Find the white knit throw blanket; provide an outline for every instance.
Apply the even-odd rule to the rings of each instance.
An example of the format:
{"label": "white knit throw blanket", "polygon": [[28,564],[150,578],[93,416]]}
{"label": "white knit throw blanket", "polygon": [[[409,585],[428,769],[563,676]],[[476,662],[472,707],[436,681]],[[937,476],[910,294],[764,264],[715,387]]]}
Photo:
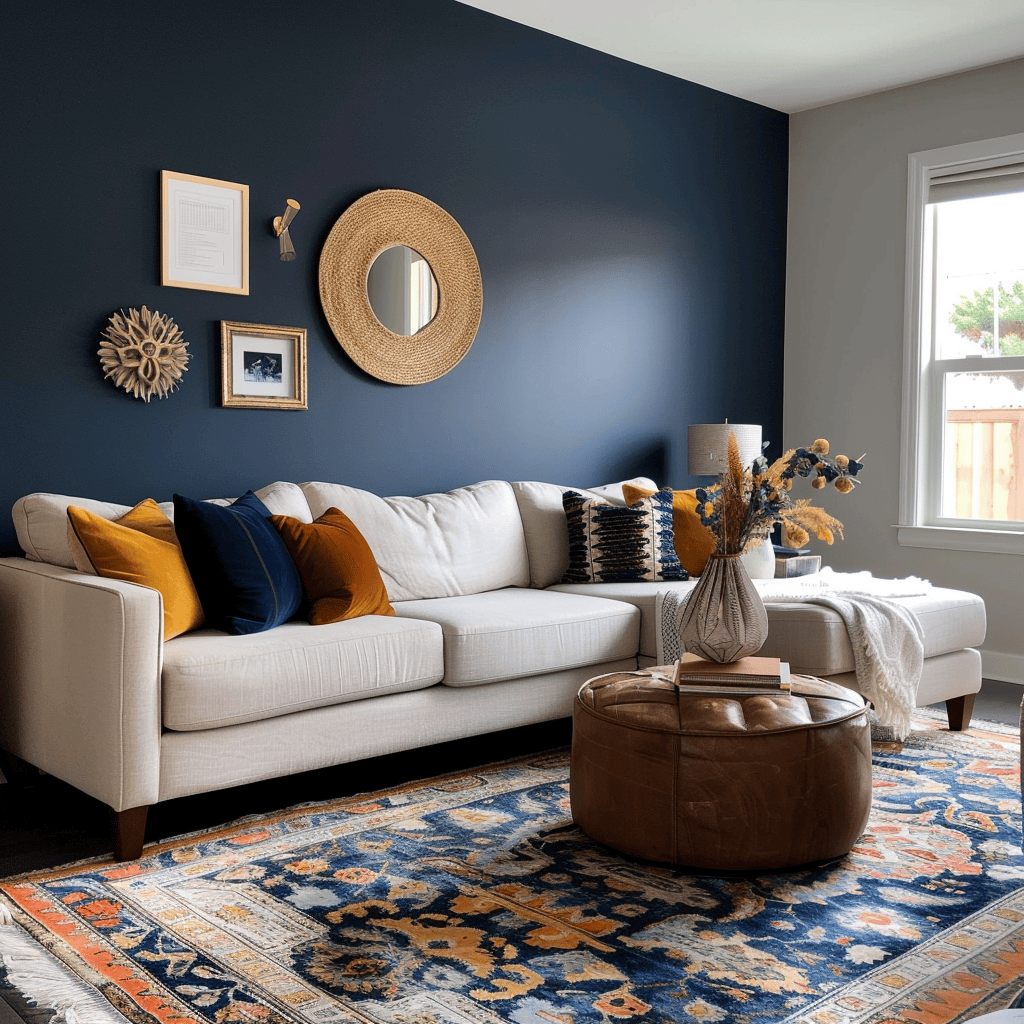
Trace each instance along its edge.
{"label": "white knit throw blanket", "polygon": [[[923,629],[915,613],[890,598],[926,594],[931,588],[930,582],[918,578],[882,579],[873,577],[870,572],[838,573],[826,567],[818,573],[789,579],[755,580],[754,585],[765,603],[812,602],[834,609],[845,624],[853,651],[858,690],[873,704],[879,725],[890,728],[897,739],[904,739],[910,732],[910,720],[923,667]],[[693,588],[683,586],[659,592],[656,608],[658,663],[671,664],[680,657],[679,624],[685,604]]]}

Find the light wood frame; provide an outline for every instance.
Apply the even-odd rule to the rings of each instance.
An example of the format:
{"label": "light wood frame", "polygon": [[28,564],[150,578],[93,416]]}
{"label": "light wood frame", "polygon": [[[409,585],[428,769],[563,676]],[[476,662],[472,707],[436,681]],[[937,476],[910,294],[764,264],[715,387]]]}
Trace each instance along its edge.
{"label": "light wood frame", "polygon": [[[249,186],[228,181],[170,171],[161,170],[161,285],[244,295],[249,295]],[[211,204],[220,203],[233,211],[237,209],[237,224],[232,216],[227,227],[228,236],[223,246],[226,251],[230,247],[233,261],[237,261],[230,274],[220,274],[215,270],[194,267],[190,270],[176,263],[173,257],[173,242],[180,227],[172,218],[172,207],[179,192],[191,184],[201,186]],[[202,245],[205,236],[210,248],[216,249],[218,239],[209,237],[215,233],[200,226],[195,227],[198,242]]]}
{"label": "light wood frame", "polygon": [[[300,328],[221,321],[221,336],[222,405],[227,408],[255,408],[289,410],[304,410],[308,409],[307,390],[307,330]],[[240,347],[246,342],[256,347],[248,351],[264,353],[269,349],[283,357],[282,382],[271,382],[245,381],[244,348]],[[272,393],[284,389],[288,394]]]}

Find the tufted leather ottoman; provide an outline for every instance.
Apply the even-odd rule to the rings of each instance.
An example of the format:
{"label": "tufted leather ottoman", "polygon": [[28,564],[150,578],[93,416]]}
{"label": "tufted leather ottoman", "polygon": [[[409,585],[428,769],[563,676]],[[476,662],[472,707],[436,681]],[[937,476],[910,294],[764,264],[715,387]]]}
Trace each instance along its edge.
{"label": "tufted leather ottoman", "polygon": [[865,829],[871,805],[871,748],[868,706],[862,696],[844,687],[808,676],[793,676],[793,695],[721,697],[677,692],[672,682],[657,677],[671,668],[652,668],[639,673],[614,673],[593,678],[581,687],[574,704],[570,783],[572,818],[592,839],[635,857],[709,870],[775,870],[847,854]]}

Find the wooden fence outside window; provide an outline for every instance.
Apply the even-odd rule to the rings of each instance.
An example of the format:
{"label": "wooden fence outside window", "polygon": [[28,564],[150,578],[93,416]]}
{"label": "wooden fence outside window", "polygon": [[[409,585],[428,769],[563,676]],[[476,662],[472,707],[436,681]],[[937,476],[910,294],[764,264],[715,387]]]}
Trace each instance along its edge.
{"label": "wooden fence outside window", "polygon": [[952,513],[956,518],[994,520],[1024,520],[1024,475],[1021,471],[1021,456],[1024,451],[1024,409],[968,409],[964,410],[947,410],[946,441],[947,479],[953,481],[955,499]]}

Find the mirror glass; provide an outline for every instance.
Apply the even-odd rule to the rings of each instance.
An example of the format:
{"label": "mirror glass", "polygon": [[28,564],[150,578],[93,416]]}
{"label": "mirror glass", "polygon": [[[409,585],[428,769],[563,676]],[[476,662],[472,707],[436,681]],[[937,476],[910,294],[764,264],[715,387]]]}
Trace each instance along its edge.
{"label": "mirror glass", "polygon": [[406,245],[396,245],[382,251],[371,265],[367,280],[367,295],[374,314],[380,323],[395,334],[403,336],[414,335],[433,320],[437,313],[439,293],[438,286],[428,262],[417,252]]}

